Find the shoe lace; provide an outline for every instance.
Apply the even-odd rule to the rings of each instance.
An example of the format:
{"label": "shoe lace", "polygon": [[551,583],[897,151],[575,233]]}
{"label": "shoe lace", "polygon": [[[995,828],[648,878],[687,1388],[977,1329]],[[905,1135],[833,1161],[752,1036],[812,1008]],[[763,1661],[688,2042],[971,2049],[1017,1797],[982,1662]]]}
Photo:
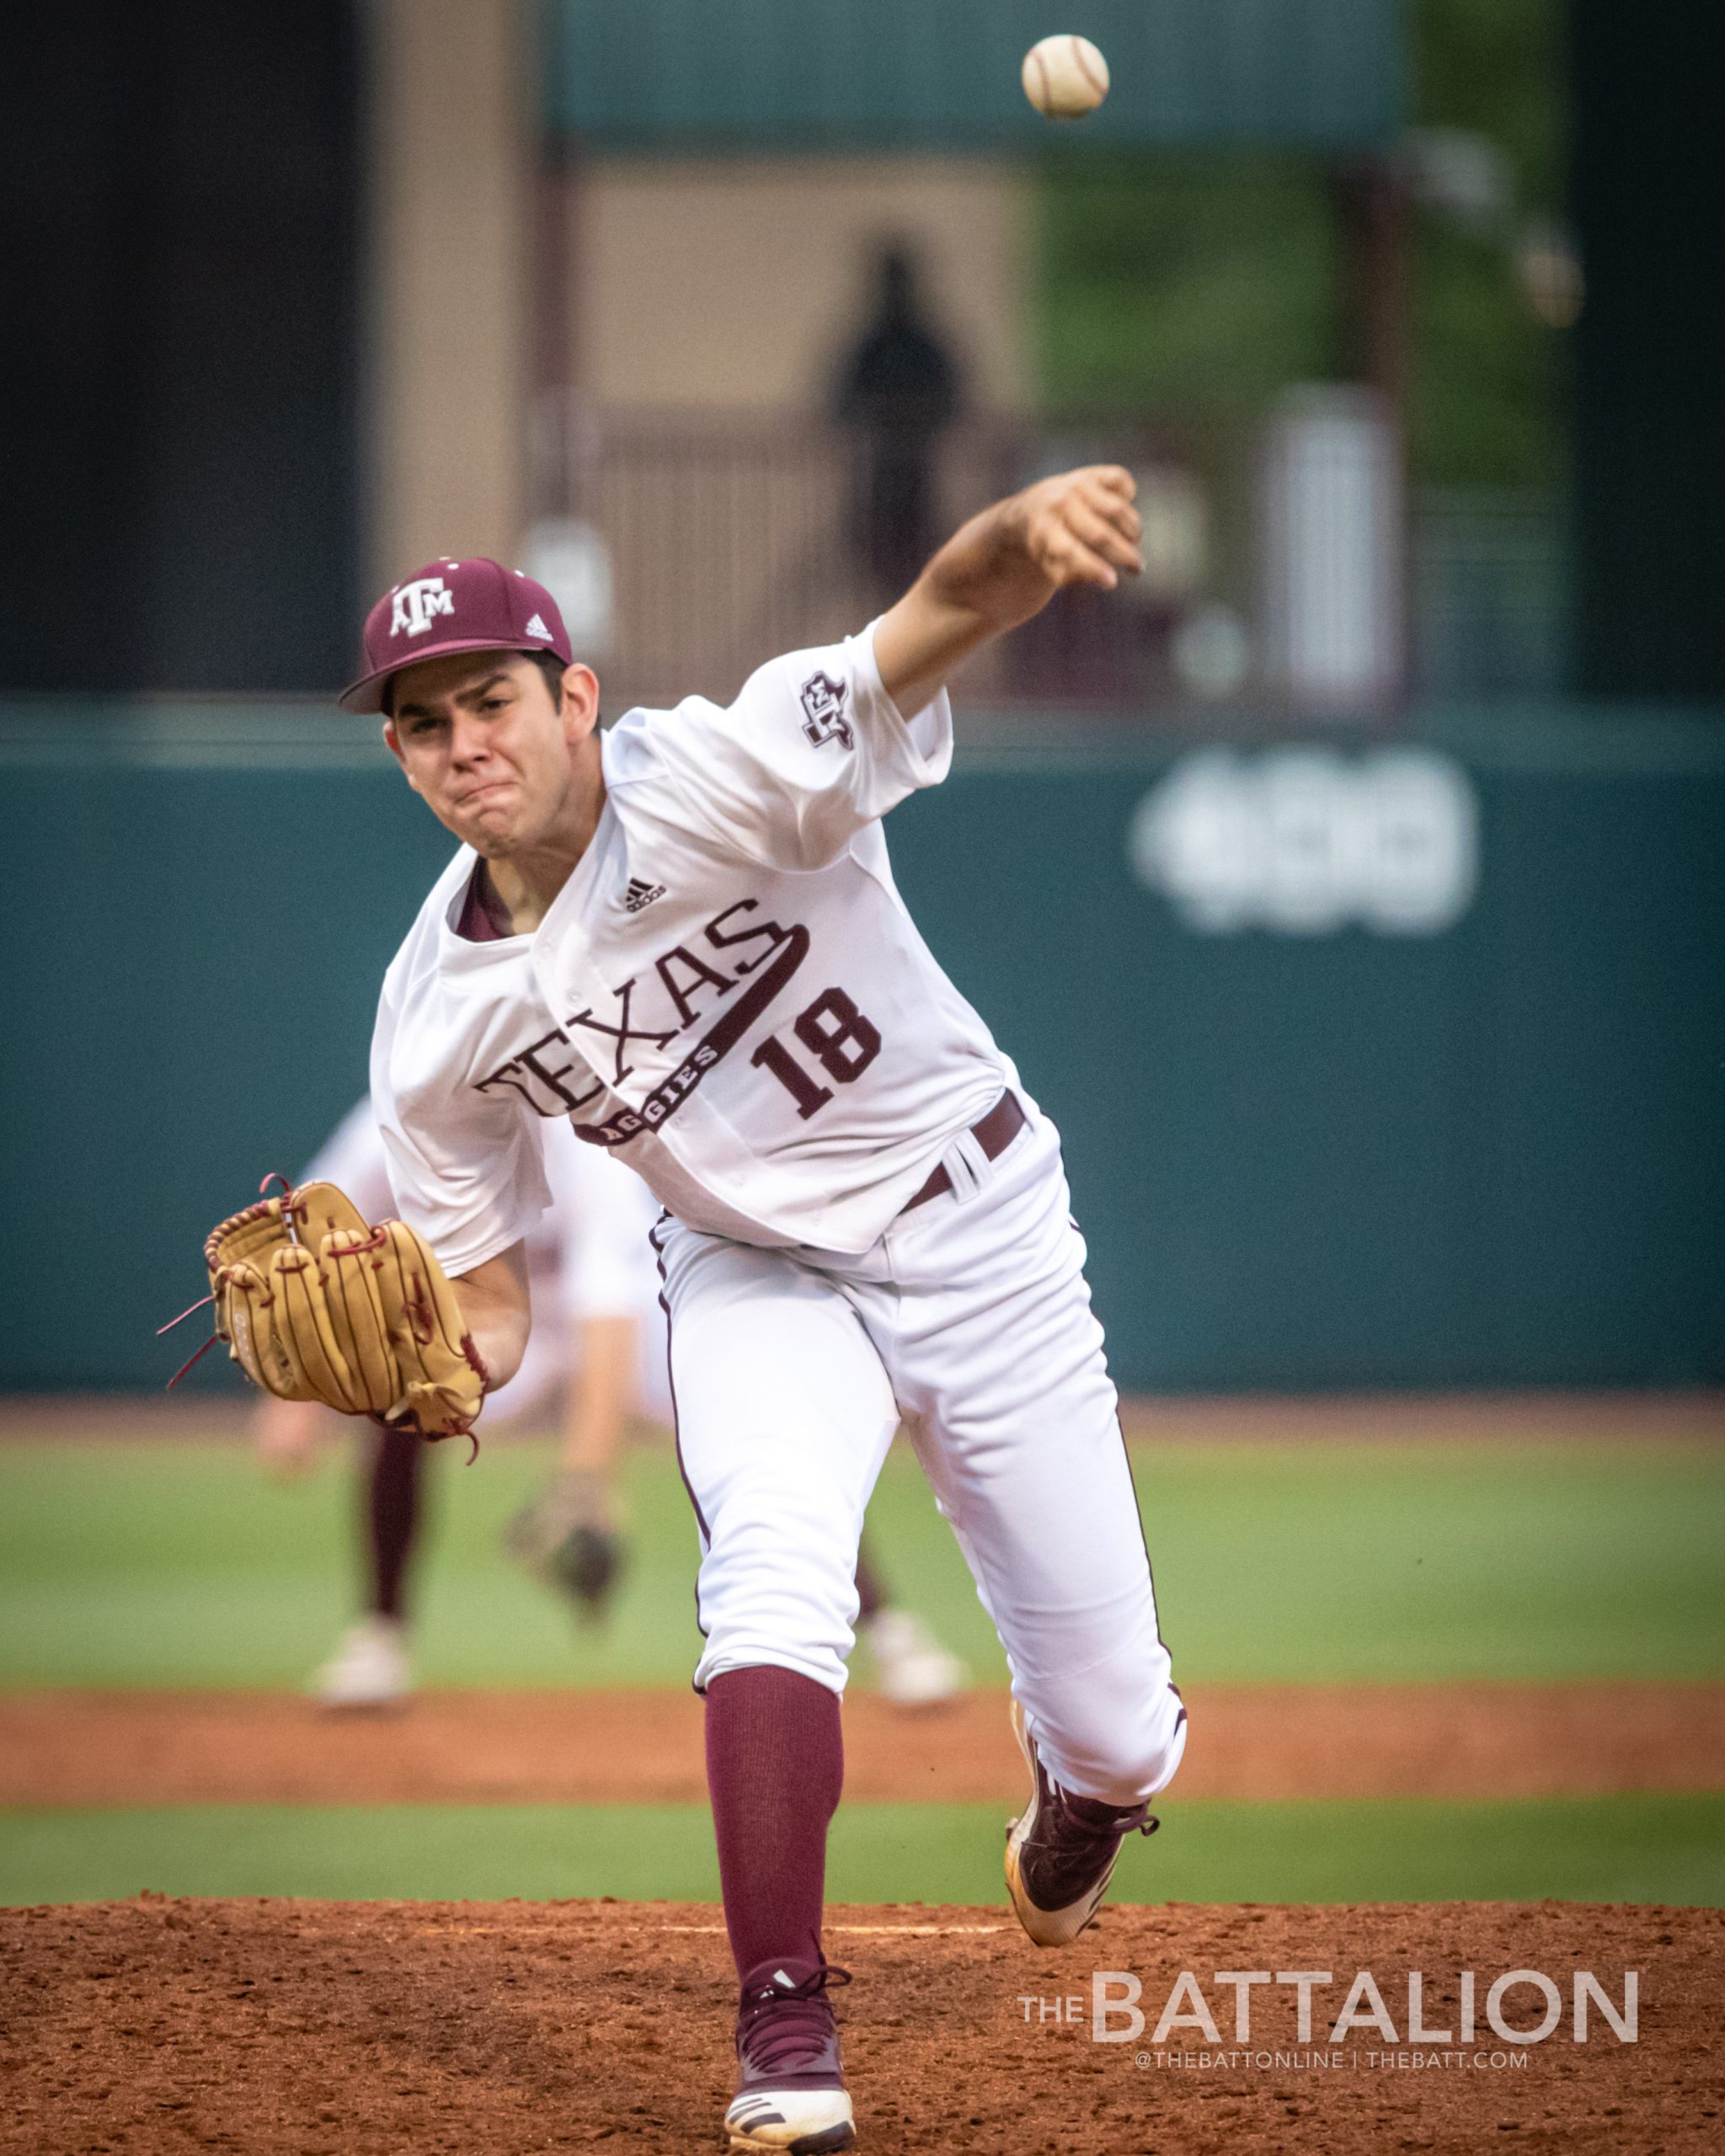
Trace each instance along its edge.
{"label": "shoe lace", "polygon": [[1071,1827],[1081,1832],[1092,1834],[1098,1839],[1123,1836],[1135,1832],[1147,1837],[1158,1831],[1160,1819],[1150,1812],[1146,1803],[1118,1812],[1111,1822],[1105,1825],[1084,1820],[1065,1806],[1061,1806]]}
{"label": "shoe lace", "polygon": [[821,1965],[796,1983],[788,1986],[775,1981],[752,1988],[744,1995],[737,2036],[738,2050],[756,2074],[794,2071],[815,2059],[833,2037],[833,2015],[825,1992],[852,1983],[851,1972],[834,1965]]}
{"label": "shoe lace", "polygon": [[1116,1811],[1104,1821],[1078,1812],[1063,1791],[1050,1780],[1044,1783],[1048,1799],[1044,1806],[1044,1831],[1029,1838],[1028,1847],[1071,1852],[1075,1845],[1112,1844],[1134,1831],[1147,1837],[1159,1829],[1160,1818],[1150,1812],[1147,1802]]}

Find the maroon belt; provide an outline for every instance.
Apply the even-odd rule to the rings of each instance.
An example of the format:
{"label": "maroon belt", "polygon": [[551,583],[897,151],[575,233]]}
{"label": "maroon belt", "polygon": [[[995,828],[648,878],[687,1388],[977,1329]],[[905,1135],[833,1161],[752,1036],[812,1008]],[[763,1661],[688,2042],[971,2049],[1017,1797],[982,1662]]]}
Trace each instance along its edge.
{"label": "maroon belt", "polygon": [[[1017,1097],[1008,1089],[969,1130],[989,1161],[998,1158],[1028,1120]],[[953,1189],[953,1179],[945,1166],[938,1164],[903,1209],[905,1213]]]}

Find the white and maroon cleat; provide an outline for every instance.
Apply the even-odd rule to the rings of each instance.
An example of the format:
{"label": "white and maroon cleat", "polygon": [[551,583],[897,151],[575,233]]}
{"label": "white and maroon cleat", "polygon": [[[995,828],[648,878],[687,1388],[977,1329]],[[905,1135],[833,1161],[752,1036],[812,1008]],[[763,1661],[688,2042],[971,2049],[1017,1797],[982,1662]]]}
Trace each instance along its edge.
{"label": "white and maroon cleat", "polygon": [[1006,1878],[1013,1908],[1026,1933],[1039,1945],[1056,1946],[1071,1942],[1091,1923],[1103,1899],[1125,1833],[1135,1831],[1149,1835],[1159,1824],[1145,1805],[1116,1810],[1108,1824],[1096,1823],[1075,1813],[1043,1767],[1017,1700],[1011,1707],[1013,1730],[1032,1777],[1032,1798],[1022,1817],[1009,1824],[1005,1858]]}
{"label": "white and maroon cleat", "polygon": [[844,2084],[836,2030],[826,1989],[851,1981],[847,1972],[822,1964],[807,1967],[762,1964],[743,1985],[737,2025],[738,2090],[724,2119],[730,2151],[777,2151],[787,2156],[824,2156],[855,2147],[852,2105]]}

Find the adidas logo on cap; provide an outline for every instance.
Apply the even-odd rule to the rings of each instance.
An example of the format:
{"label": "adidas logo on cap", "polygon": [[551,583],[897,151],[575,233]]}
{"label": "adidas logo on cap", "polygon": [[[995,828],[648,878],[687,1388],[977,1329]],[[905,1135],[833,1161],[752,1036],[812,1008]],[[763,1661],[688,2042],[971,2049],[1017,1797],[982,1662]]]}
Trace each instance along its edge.
{"label": "adidas logo on cap", "polygon": [[548,642],[552,640],[551,633],[541,614],[536,611],[530,618],[526,625],[524,633],[538,638]]}

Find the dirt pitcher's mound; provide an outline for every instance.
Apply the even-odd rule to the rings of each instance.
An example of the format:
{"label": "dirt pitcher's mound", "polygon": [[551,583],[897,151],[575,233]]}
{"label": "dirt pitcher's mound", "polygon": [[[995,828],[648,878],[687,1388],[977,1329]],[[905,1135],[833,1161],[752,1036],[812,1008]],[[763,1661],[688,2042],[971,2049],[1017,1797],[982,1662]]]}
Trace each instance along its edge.
{"label": "dirt pitcher's mound", "polygon": [[[678,1802],[705,1800],[701,1705],[688,1691],[425,1694],[396,1713],[331,1715],[291,1696],[259,1694],[74,1693],[0,1695],[0,1803],[20,1805],[161,1805],[204,1802]],[[1178,1786],[1181,1798],[1525,1797],[1642,1790],[1725,1789],[1725,1685],[1596,1684],[1568,1685],[1191,1687],[1192,1737]],[[936,1713],[906,1714],[863,1692],[846,1700],[846,1796],[849,1801],[1011,1801],[1022,1792],[1023,1773],[1000,1693],[972,1693]]]}
{"label": "dirt pitcher's mound", "polygon": [[[833,1911],[828,1951],[856,1974],[838,2003],[862,2151],[1114,2156],[1124,2152],[1455,2150],[1715,2151],[1725,2116],[1719,2012],[1722,1912],[1550,1905],[1114,1909],[1072,1949],[1038,1952],[996,1911],[903,1907]],[[441,2148],[501,2156],[617,2143],[649,2156],[711,2148],[730,2083],[731,1969],[714,1908],[665,1904],[344,1904],[144,1901],[120,1905],[0,1912],[2,2148],[45,2156],[219,2148],[260,2156],[419,2156]],[[1557,2001],[1557,2020],[1538,2041],[1514,2042],[1491,2022],[1527,2034],[1549,2018],[1540,1983],[1493,1990],[1509,1972],[1535,1972]],[[1097,2034],[1093,1972],[1109,1972],[1103,1991],[1149,2017],[1136,2034],[1123,2003]],[[1586,2041],[1576,2041],[1577,1972],[1590,1971],[1623,2028],[1583,1989]],[[1300,2037],[1295,1972],[1311,1972],[1312,2034]],[[1409,1972],[1420,1974],[1425,2039],[1409,2034]],[[1157,2039],[1156,2024],[1174,1991],[1187,2020]],[[1350,1999],[1368,2017],[1327,2041]],[[1235,1999],[1248,2002],[1250,2033],[1236,2035]],[[1225,1986],[1217,1971],[1267,1979]]]}

